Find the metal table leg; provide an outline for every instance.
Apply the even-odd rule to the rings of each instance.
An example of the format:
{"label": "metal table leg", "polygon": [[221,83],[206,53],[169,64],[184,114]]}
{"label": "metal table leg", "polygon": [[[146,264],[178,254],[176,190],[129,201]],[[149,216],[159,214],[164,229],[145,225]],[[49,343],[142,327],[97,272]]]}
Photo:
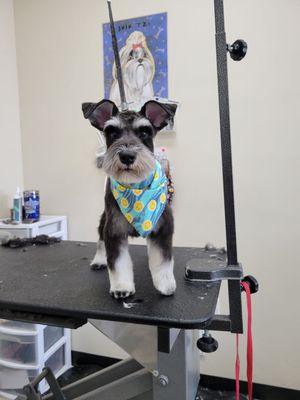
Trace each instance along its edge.
{"label": "metal table leg", "polygon": [[189,400],[194,400],[197,392],[200,374],[200,366],[199,353],[196,346],[196,342],[198,338],[198,330],[185,330],[161,328],[159,327],[98,320],[89,320],[93,325],[132,356],[152,374],[153,393],[152,400],[168,400],[172,399]]}
{"label": "metal table leg", "polygon": [[198,338],[198,331],[181,330],[170,353],[158,352],[158,366],[159,376],[153,378],[153,400],[166,400],[175,399],[194,400],[196,395],[200,376],[200,365],[199,352],[197,351],[196,342]]}

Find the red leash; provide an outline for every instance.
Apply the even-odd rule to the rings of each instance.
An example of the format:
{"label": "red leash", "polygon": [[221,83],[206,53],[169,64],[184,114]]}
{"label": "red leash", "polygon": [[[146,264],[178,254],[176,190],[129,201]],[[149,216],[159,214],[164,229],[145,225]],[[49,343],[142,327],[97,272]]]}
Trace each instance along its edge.
{"label": "red leash", "polygon": [[239,347],[239,334],[236,334],[236,362],[235,366],[236,382],[236,400],[240,400],[240,366]]}
{"label": "red leash", "polygon": [[[253,352],[252,329],[252,311],[251,294],[249,286],[247,282],[241,282],[246,294],[248,316],[247,321],[247,369],[248,391],[248,400],[252,400],[253,390],[253,383],[252,385],[253,377]],[[239,333],[236,336],[236,363],[235,367],[236,375],[236,400],[240,400],[240,369],[239,346]]]}

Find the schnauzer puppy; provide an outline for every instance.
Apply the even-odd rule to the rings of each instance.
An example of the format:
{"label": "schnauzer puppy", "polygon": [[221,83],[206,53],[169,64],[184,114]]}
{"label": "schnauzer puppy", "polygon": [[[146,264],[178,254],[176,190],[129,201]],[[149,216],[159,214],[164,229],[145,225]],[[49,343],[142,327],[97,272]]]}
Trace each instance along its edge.
{"label": "schnauzer puppy", "polygon": [[91,264],[93,269],[99,269],[107,266],[110,280],[110,294],[116,298],[125,298],[135,293],[135,287],[132,261],[128,249],[128,236],[134,237],[143,236],[147,239],[148,260],[154,286],[162,294],[168,296],[173,294],[176,288],[173,270],[172,242],[173,230],[173,218],[171,209],[167,202],[167,179],[159,163],[155,160],[153,140],[157,132],[164,127],[173,116],[171,111],[167,106],[151,100],[146,103],[139,112],[129,111],[120,112],[114,103],[108,100],[103,100],[98,103],[83,103],[82,108],[84,117],[90,120],[91,124],[104,133],[107,149],[103,161],[103,168],[108,176],[105,197],[105,209],[101,217],[98,230],[99,236],[96,254]]}

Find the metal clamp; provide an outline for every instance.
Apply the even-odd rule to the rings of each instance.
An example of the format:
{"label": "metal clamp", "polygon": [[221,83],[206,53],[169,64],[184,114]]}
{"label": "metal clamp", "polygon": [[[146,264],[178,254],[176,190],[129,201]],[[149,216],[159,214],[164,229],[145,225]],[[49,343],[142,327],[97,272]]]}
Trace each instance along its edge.
{"label": "metal clamp", "polygon": [[233,265],[227,265],[226,252],[221,249],[216,249],[213,245],[207,246],[203,249],[202,256],[196,259],[192,259],[187,262],[185,270],[185,279],[192,281],[209,281],[232,280],[241,280],[243,277],[243,272],[241,264]]}

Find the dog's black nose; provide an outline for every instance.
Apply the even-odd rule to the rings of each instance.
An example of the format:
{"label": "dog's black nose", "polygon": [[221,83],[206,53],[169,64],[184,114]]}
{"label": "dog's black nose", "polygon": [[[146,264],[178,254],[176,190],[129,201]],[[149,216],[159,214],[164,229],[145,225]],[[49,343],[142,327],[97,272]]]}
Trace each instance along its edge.
{"label": "dog's black nose", "polygon": [[136,157],[135,153],[128,151],[123,151],[119,153],[119,157],[122,163],[128,166],[134,163]]}

